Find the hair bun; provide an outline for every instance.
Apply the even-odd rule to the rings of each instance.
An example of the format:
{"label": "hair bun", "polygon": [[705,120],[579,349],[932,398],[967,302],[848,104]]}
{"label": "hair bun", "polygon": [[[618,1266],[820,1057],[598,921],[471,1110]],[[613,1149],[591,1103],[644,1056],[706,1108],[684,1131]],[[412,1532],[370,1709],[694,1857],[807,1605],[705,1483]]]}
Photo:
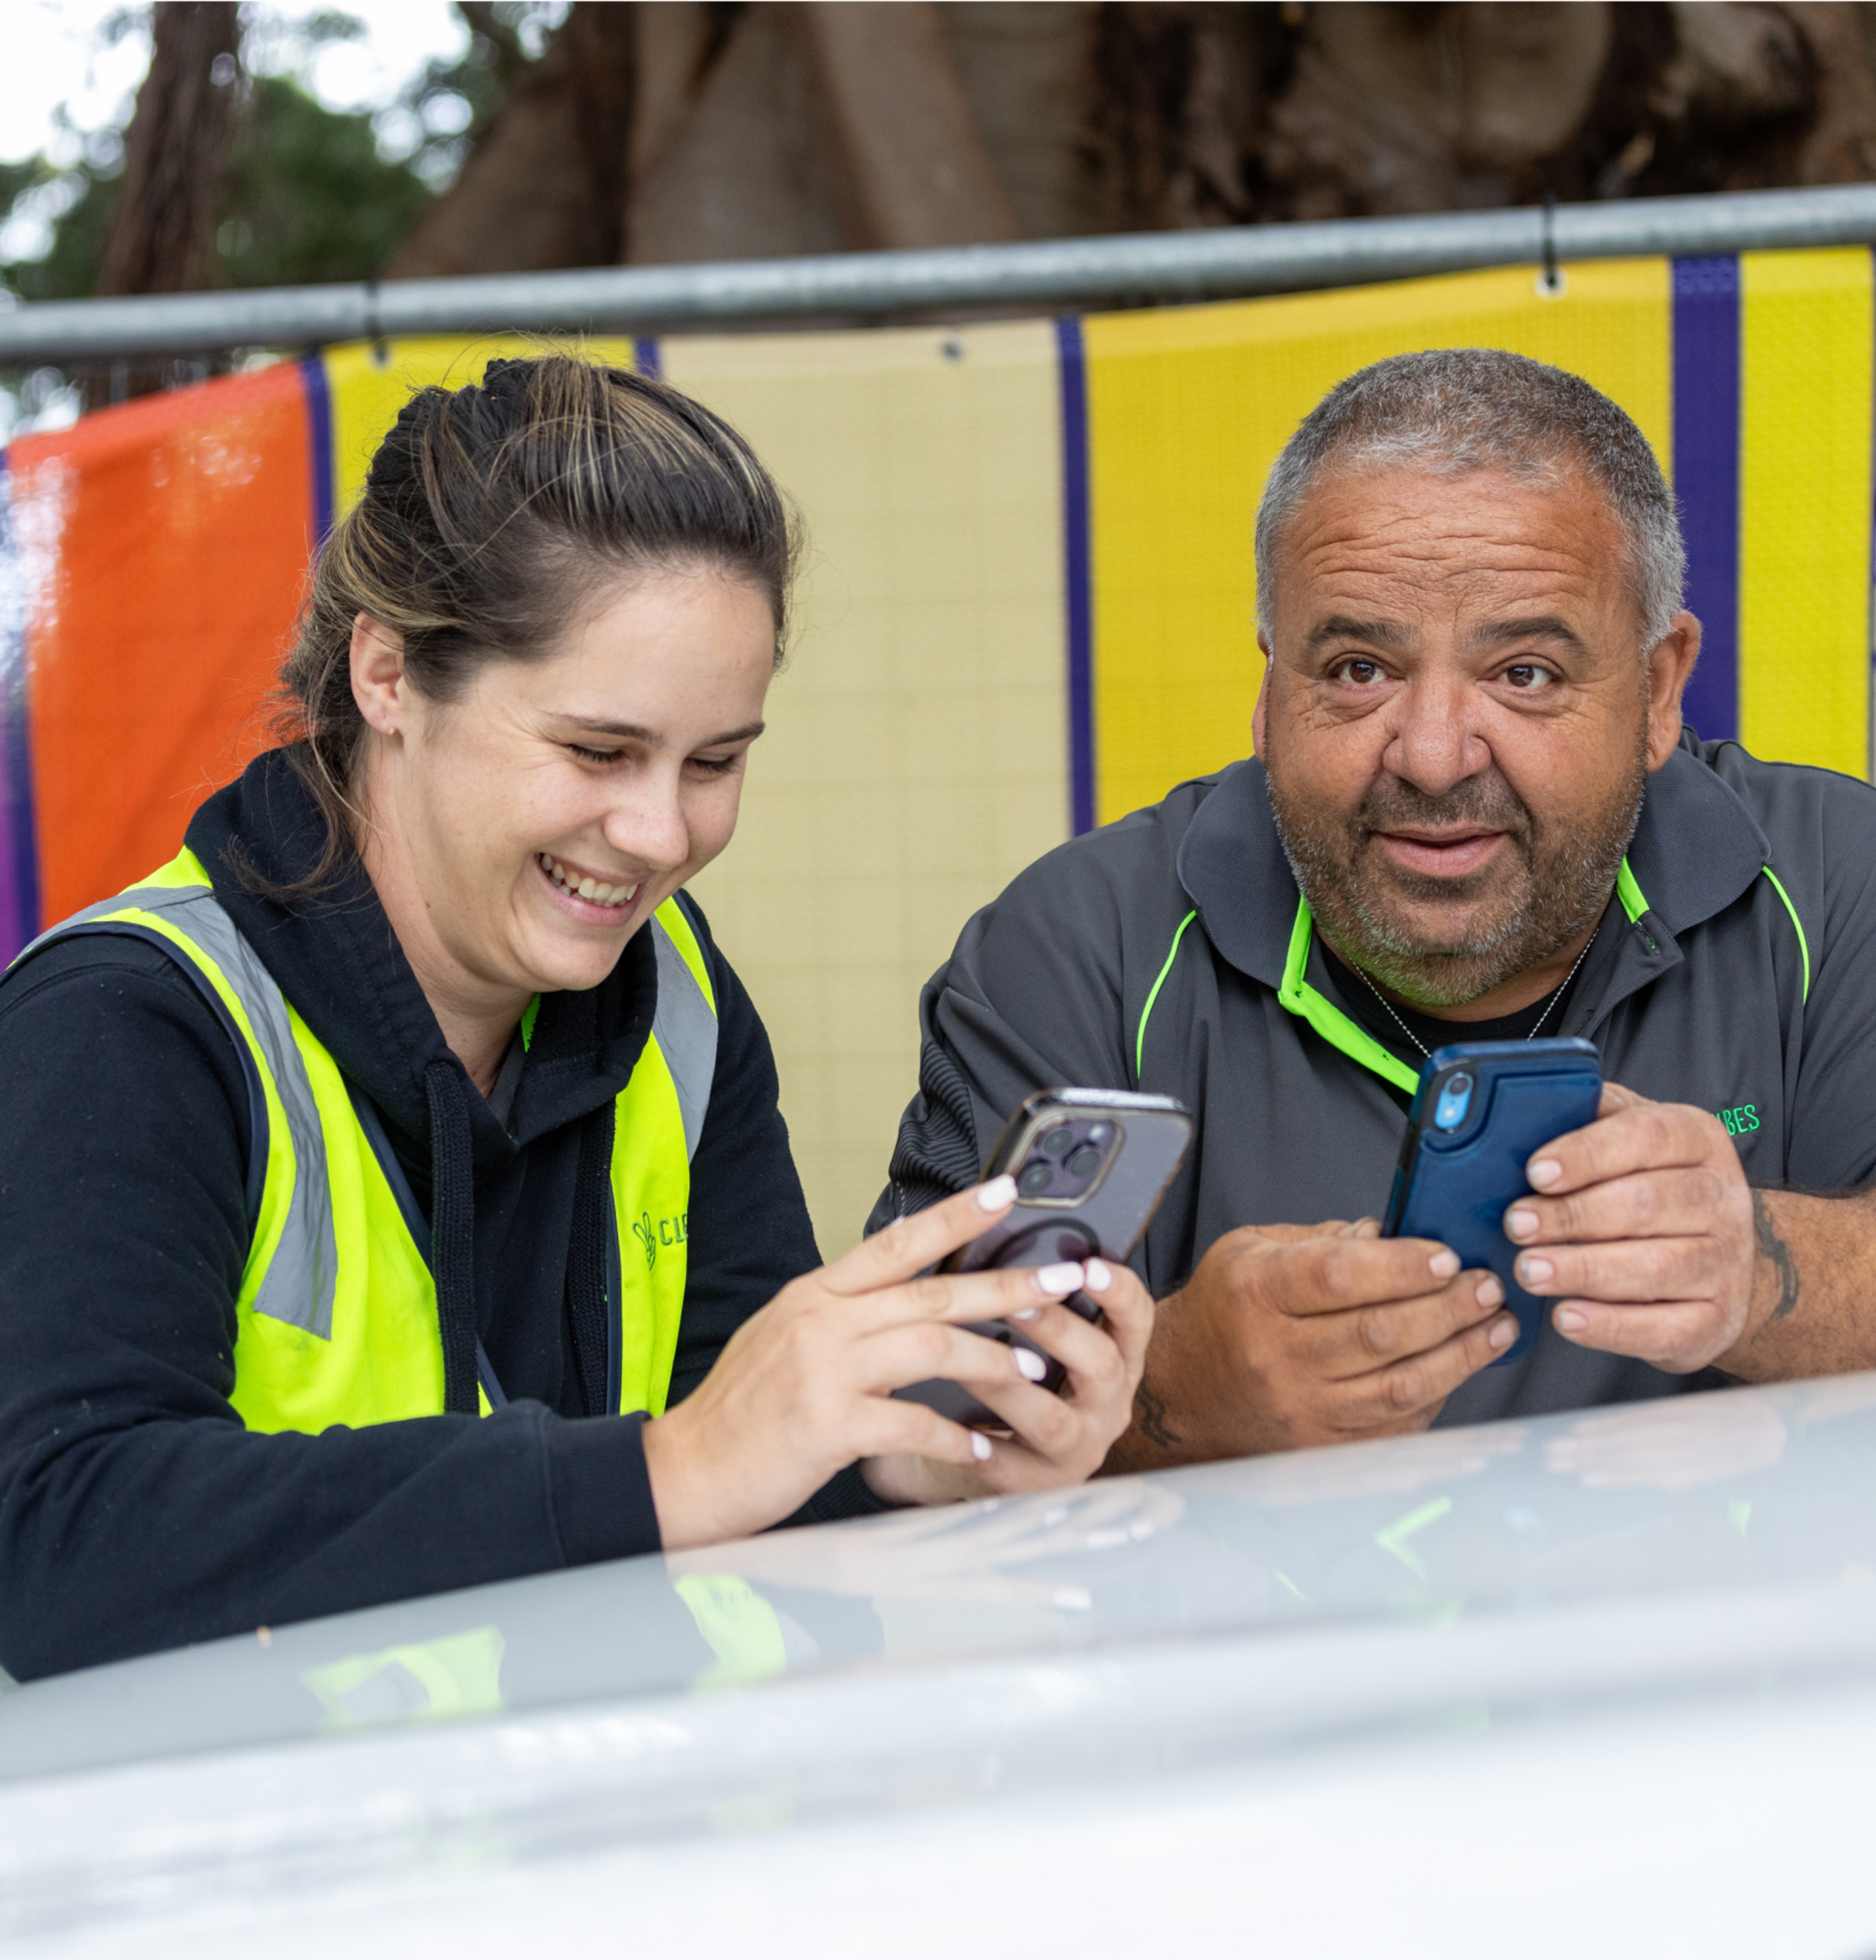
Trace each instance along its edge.
{"label": "hair bun", "polygon": [[437,390],[424,388],[413,394],[402,406],[393,425],[372,458],[367,474],[367,485],[390,490],[418,479],[418,460],[425,425],[434,417]]}
{"label": "hair bun", "polygon": [[509,358],[501,358],[490,361],[484,371],[480,385],[481,392],[492,402],[509,412],[524,408],[528,399],[530,385],[537,363]]}

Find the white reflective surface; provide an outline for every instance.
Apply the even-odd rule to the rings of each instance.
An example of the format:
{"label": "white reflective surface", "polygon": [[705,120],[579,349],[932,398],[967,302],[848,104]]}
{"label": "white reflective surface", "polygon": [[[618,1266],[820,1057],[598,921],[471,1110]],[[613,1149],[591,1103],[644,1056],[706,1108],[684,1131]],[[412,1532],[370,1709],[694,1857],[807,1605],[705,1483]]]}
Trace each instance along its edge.
{"label": "white reflective surface", "polygon": [[1245,1946],[1287,1953],[1846,1955],[1876,1949],[1869,1764],[1876,1759],[1876,1376],[1712,1395],[1108,1483],[1059,1496],[826,1527],[377,1610],[33,1685],[0,1699],[0,1935],[27,1952],[513,1952],[581,1936],[704,1952],[1121,1953]]}

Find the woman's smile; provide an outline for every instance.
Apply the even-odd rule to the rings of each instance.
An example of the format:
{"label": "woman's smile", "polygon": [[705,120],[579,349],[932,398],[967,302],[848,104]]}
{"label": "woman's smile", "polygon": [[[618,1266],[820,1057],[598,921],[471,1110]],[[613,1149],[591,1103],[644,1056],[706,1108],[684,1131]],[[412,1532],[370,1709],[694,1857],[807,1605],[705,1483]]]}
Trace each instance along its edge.
{"label": "woman's smile", "polygon": [[545,851],[535,853],[535,861],[559,905],[583,921],[616,926],[628,921],[647,876],[643,873],[631,883],[605,881]]}

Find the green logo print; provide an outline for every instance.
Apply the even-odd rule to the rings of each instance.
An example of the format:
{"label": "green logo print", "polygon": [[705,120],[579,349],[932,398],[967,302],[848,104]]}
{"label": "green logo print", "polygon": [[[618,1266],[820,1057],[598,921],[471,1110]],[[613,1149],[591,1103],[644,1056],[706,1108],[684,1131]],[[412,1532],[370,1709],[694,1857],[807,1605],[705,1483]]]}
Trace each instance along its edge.
{"label": "green logo print", "polygon": [[631,1228],[644,1246],[648,1270],[654,1268],[660,1247],[670,1248],[683,1245],[688,1239],[688,1212],[668,1216],[654,1221],[648,1210]]}
{"label": "green logo print", "polygon": [[1716,1115],[1730,1134],[1738,1138],[1759,1130],[1760,1125],[1756,1105],[1750,1103],[1716,1111]]}

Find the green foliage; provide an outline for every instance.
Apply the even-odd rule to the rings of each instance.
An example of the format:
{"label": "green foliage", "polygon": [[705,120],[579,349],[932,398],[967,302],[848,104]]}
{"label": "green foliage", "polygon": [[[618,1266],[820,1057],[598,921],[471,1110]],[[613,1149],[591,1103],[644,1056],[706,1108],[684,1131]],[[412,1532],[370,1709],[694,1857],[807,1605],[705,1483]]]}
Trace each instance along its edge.
{"label": "green foliage", "polygon": [[[228,165],[227,183],[207,283],[236,288],[355,280],[371,278],[435,195],[413,163],[383,154],[370,113],[333,112],[320,105],[288,76],[266,74],[245,78]],[[122,179],[121,145],[106,141],[70,170],[59,170],[42,156],[0,167],[0,212],[15,218],[30,211],[49,224],[52,243],[43,256],[0,266],[5,285],[22,299],[33,301],[91,297]],[[318,17],[304,30],[308,40],[339,37],[359,26],[346,16]]]}
{"label": "green foliage", "polygon": [[408,164],[380,156],[369,115],[335,113],[324,108],[287,78],[263,75],[253,79],[231,157],[227,209],[216,237],[220,284],[251,287],[362,279],[374,276],[393,248],[431,200],[432,193]]}
{"label": "green foliage", "polygon": [[51,250],[42,258],[5,267],[5,284],[22,298],[29,301],[91,297],[116,194],[117,170],[107,174],[86,164],[70,172],[59,172],[37,156],[19,165],[0,166],[0,194],[9,213],[16,211],[24,199],[32,199],[48,212],[59,212],[52,222]]}

